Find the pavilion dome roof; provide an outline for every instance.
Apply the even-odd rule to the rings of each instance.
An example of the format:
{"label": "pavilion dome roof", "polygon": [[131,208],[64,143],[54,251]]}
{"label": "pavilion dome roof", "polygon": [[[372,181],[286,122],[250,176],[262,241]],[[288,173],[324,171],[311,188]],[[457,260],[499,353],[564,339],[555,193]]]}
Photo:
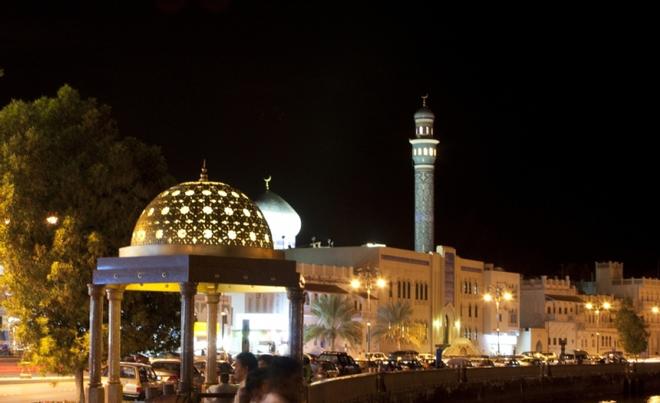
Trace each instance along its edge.
{"label": "pavilion dome roof", "polygon": [[162,245],[201,245],[273,249],[271,233],[269,226],[264,216],[255,203],[239,190],[221,182],[208,181],[204,169],[200,181],[180,183],[166,190],[153,199],[142,212],[136,224],[132,235],[131,246]]}

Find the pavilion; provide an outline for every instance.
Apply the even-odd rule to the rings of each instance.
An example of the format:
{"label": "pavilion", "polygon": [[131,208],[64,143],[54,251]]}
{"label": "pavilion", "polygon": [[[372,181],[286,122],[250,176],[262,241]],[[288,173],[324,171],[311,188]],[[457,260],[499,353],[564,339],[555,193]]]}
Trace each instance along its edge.
{"label": "pavilion", "polygon": [[[286,292],[289,299],[289,347],[291,356],[300,360],[302,356],[302,342],[304,291],[304,279],[296,271],[296,262],[284,260],[284,253],[273,249],[273,241],[269,226],[258,207],[242,192],[224,183],[209,181],[204,166],[199,181],[182,183],[160,193],[141,213],[132,235],[131,245],[120,249],[119,257],[99,258],[89,288],[90,308],[89,402],[107,402],[122,402],[122,386],[119,380],[121,331],[121,303],[124,291],[149,291],[178,292],[181,296],[181,373],[177,391],[179,395],[188,396],[192,393],[194,308],[193,303],[195,294],[203,294],[209,311],[207,329],[208,342],[206,384],[216,383],[216,328],[219,297],[224,292]],[[107,394],[101,382],[103,301],[104,292],[109,302],[108,307],[109,329],[107,362],[108,372]]]}

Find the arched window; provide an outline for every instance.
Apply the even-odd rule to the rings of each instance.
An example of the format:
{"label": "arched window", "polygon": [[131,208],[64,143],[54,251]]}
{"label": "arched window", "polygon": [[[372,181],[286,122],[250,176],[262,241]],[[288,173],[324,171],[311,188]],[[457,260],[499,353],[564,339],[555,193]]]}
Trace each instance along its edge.
{"label": "arched window", "polygon": [[473,305],[469,304],[468,309],[468,317],[472,317],[472,306]]}

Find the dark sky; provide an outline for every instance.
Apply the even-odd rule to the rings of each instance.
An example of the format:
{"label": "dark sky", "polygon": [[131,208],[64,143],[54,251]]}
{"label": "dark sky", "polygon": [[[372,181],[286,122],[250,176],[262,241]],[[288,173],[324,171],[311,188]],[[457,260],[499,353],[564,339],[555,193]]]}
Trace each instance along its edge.
{"label": "dark sky", "polygon": [[334,239],[336,247],[373,241],[404,248],[413,247],[413,173],[408,140],[413,134],[413,114],[420,105],[419,96],[428,92],[436,117],[435,132],[440,141],[436,171],[436,243],[455,246],[461,256],[489,261],[526,274],[561,274],[561,264],[592,265],[594,260],[624,260],[627,275],[655,275],[660,254],[656,110],[658,89],[657,34],[650,10],[588,6],[564,8],[481,8],[475,3],[464,9],[414,1],[356,6],[362,2],[254,2],[219,0],[170,0],[90,7],[77,4],[1,3],[0,16],[0,104],[52,94],[65,82],[111,106],[122,132],[161,146],[173,175],[180,181],[197,179],[201,159],[207,158],[211,179],[226,182],[255,197],[263,191],[263,177],[273,175],[272,189],[289,201],[302,217],[303,227],[297,243],[306,244],[312,236]]}

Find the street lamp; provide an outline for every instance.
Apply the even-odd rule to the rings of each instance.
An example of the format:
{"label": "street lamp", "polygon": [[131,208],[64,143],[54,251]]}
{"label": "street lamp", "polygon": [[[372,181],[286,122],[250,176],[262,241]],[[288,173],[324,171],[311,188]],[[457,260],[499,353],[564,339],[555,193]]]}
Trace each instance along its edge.
{"label": "street lamp", "polygon": [[609,311],[611,308],[611,304],[606,301],[600,304],[595,304],[591,302],[587,302],[585,305],[585,308],[590,311],[593,311],[596,315],[596,354],[599,354],[599,337],[600,339],[599,328],[600,314],[602,310]]}
{"label": "street lamp", "polygon": [[[363,287],[367,290],[367,311],[369,316],[371,316],[370,301],[371,290],[375,287],[383,289],[386,285],[386,281],[381,277],[378,268],[367,267],[365,268],[354,268],[354,275],[359,276],[352,279],[350,284],[353,289],[357,290]],[[371,322],[367,320],[367,348],[368,352],[371,352]]]}
{"label": "street lamp", "polygon": [[488,303],[494,301],[496,305],[497,329],[497,354],[500,355],[500,304],[504,302],[513,301],[513,295],[510,291],[503,289],[499,287],[494,287],[492,292],[489,292],[483,295],[483,300]]}

